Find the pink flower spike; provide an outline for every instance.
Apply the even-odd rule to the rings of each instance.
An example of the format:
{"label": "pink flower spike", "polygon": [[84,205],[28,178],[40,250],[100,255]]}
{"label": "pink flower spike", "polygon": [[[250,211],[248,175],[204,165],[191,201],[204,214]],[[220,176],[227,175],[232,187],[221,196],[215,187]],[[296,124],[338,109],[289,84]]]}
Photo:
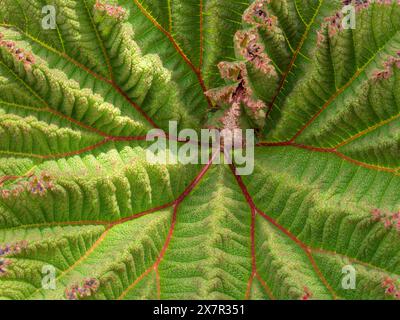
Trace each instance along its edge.
{"label": "pink flower spike", "polygon": [[313,296],[311,292],[308,288],[309,287],[304,287],[304,293],[302,297],[301,296],[301,300],[306,301],[306,300],[310,300],[312,297]]}
{"label": "pink flower spike", "polygon": [[372,210],[371,213],[375,221],[376,219],[377,221],[381,219],[382,215],[382,214],[381,210],[380,210],[376,208]]}
{"label": "pink flower spike", "polygon": [[389,295],[393,295],[395,294],[395,290],[396,290],[394,285],[391,285],[387,287],[385,291],[385,294]]}
{"label": "pink flower spike", "polygon": [[386,218],[384,221],[384,224],[385,228],[389,228],[392,227],[392,222],[390,218]]}
{"label": "pink flower spike", "polygon": [[387,287],[388,285],[392,285],[394,284],[394,280],[392,278],[388,277],[384,279],[382,283],[382,287]]}

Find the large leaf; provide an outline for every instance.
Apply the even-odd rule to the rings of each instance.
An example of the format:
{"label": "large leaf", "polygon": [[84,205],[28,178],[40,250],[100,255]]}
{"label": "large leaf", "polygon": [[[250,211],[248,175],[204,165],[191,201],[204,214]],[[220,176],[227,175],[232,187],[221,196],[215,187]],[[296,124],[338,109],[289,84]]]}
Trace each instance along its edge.
{"label": "large leaf", "polygon": [[[105,2],[90,0],[2,0],[0,10],[0,297],[6,299],[393,299],[400,297],[400,214],[400,148],[400,87],[400,6],[397,1],[356,2],[356,29],[342,29],[342,5],[351,1],[313,0],[260,0],[254,1],[218,0],[126,0]],[[249,176],[237,176],[234,166],[210,163],[206,165],[152,164],[147,161],[145,136],[151,128],[167,128],[171,120],[179,121],[179,128],[256,128],[259,140],[255,152],[255,171]],[[56,29],[42,29],[43,6],[54,5],[57,12]],[[355,269],[356,288],[343,287],[343,270]],[[49,265],[56,271],[56,289],[42,286]]]}

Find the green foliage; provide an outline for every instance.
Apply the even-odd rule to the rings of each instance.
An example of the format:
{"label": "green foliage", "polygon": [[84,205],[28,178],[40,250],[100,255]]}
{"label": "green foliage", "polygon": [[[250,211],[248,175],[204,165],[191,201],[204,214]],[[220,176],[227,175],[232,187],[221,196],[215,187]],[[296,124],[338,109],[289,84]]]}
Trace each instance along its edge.
{"label": "green foliage", "polygon": [[[343,1],[335,0],[121,0],[117,1],[71,0],[1,0],[0,9],[0,298],[5,299],[352,299],[396,299],[400,266],[400,195],[400,6],[397,1],[378,1],[367,5],[357,4],[355,30],[341,28]],[[240,177],[228,165],[157,165],[146,162],[145,149],[151,144],[143,140],[150,128],[168,129],[168,121],[177,121],[179,129],[235,126],[256,128],[258,135],[253,175]],[[56,29],[45,30],[42,26],[44,5],[55,5],[57,12]],[[43,266],[55,266],[57,289],[42,288]],[[356,289],[344,289],[342,268],[351,265],[356,271]],[[75,289],[92,279],[93,287],[74,296]]]}

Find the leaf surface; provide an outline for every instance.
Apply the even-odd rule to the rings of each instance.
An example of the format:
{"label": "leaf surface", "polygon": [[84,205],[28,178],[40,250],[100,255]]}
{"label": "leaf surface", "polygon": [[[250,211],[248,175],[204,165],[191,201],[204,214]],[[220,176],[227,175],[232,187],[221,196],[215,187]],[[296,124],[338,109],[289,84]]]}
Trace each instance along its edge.
{"label": "leaf surface", "polygon": [[[123,0],[117,1],[71,0],[2,0],[0,10],[0,299],[395,299],[400,296],[400,215],[400,148],[400,6],[396,0],[356,5],[356,29],[342,29],[343,1],[313,0]],[[254,173],[240,177],[235,170],[237,164],[216,164],[214,158],[204,165],[151,164],[146,157],[146,134],[157,127],[168,131],[170,121],[177,121],[179,128],[256,128],[257,135]],[[44,29],[42,8],[48,4],[56,6],[56,29]],[[54,268],[56,288],[45,288],[43,281],[48,266]],[[355,288],[347,289],[343,280],[349,267],[356,275]]]}

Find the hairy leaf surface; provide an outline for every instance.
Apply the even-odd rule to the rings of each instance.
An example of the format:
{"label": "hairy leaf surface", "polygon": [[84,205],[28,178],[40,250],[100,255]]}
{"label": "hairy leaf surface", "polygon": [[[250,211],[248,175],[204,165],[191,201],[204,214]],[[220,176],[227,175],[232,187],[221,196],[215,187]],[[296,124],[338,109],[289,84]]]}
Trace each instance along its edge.
{"label": "hairy leaf surface", "polygon": [[[398,1],[355,1],[355,29],[343,28],[343,6],[352,1],[328,0],[123,0],[115,1],[75,0],[1,0],[0,5],[0,299],[400,299],[400,87],[400,5]],[[234,164],[164,165],[148,163],[146,134],[153,128],[168,130],[170,121],[177,121],[178,129],[225,128],[255,128],[257,135],[254,172],[246,177],[237,175]],[[50,5],[56,7],[55,29],[43,29],[44,7]],[[43,282],[49,268],[55,272],[56,288],[47,288]],[[355,287],[346,287],[346,275],[354,271]]]}

